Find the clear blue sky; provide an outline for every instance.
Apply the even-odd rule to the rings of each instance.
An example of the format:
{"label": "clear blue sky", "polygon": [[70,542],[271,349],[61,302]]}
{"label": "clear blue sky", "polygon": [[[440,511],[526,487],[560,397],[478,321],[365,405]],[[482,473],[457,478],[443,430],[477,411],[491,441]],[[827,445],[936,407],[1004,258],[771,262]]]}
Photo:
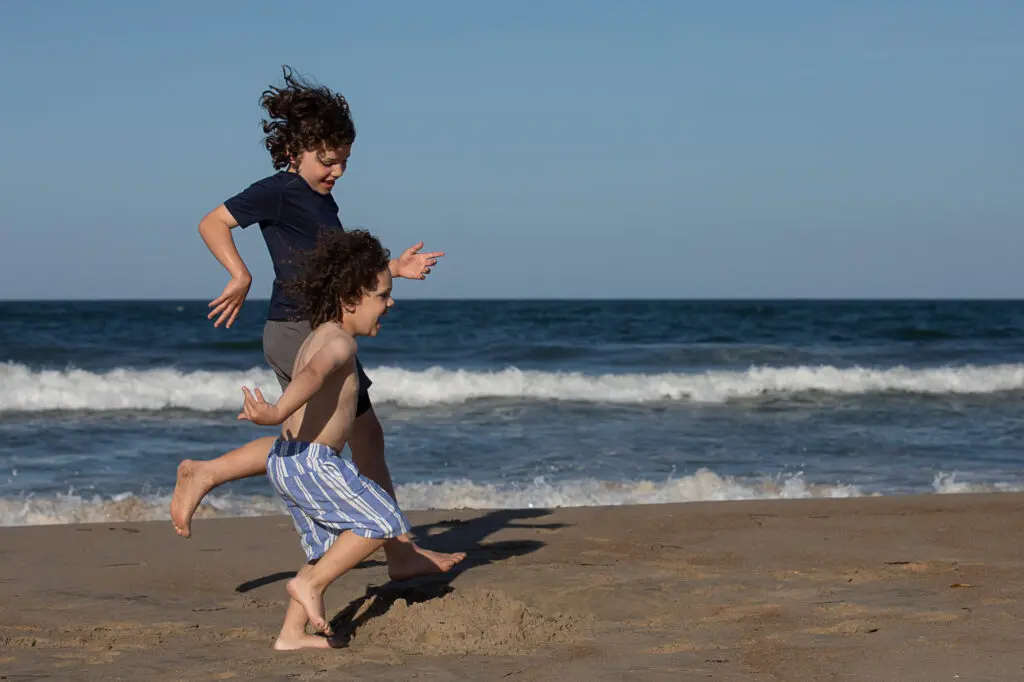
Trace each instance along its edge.
{"label": "clear blue sky", "polygon": [[[398,297],[1024,297],[1024,1],[707,2],[303,2],[47,2],[7,2],[0,11],[0,207],[0,298],[213,298],[227,280],[195,231],[204,212],[272,170],[260,138],[258,97],[285,63],[348,96],[359,132],[348,173],[335,190],[345,225],[370,228],[395,252],[418,240],[450,253],[427,282],[399,284]],[[258,227],[236,233],[254,276],[253,298],[267,297],[272,275]]]}

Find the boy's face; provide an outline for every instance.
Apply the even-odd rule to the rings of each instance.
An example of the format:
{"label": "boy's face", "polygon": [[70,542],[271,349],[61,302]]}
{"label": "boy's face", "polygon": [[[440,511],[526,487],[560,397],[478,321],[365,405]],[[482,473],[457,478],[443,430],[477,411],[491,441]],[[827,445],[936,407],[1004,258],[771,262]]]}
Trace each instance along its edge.
{"label": "boy's face", "polygon": [[392,286],[392,278],[389,269],[384,269],[378,276],[376,286],[373,290],[364,291],[362,298],[356,303],[345,305],[342,326],[354,335],[376,336],[380,326],[380,318],[387,313],[394,302],[391,296]]}
{"label": "boy's face", "polygon": [[347,162],[351,154],[351,145],[346,145],[341,147],[316,151],[306,151],[292,163],[294,169],[309,185],[313,190],[321,194],[330,194],[337,179],[343,176],[347,166]]}

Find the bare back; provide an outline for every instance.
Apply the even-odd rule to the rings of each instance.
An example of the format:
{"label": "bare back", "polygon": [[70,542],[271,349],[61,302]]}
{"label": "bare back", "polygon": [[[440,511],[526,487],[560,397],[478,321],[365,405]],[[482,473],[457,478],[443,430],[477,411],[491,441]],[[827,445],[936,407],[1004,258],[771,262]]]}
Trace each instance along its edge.
{"label": "bare back", "polygon": [[359,378],[355,362],[355,341],[335,324],[328,323],[320,326],[302,344],[296,356],[292,376],[297,379],[317,355],[329,354],[342,362],[339,368],[326,375],[320,388],[307,401],[282,423],[282,435],[285,439],[320,443],[340,452],[349,438],[356,414],[359,385]]}

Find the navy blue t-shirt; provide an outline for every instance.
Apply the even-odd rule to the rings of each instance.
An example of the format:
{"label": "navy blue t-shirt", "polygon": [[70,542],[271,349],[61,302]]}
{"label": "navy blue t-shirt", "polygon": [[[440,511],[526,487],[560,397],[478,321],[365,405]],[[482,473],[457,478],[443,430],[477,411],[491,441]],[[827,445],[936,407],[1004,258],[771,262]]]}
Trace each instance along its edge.
{"label": "navy blue t-shirt", "polygon": [[302,319],[298,302],[284,291],[284,283],[297,276],[303,271],[306,254],[314,249],[319,233],[324,230],[343,229],[338,214],[338,205],[330,194],[324,195],[315,191],[298,174],[282,171],[254,183],[240,193],[224,202],[225,207],[242,228],[258,223],[272,260],[275,276],[267,320],[295,320]]}

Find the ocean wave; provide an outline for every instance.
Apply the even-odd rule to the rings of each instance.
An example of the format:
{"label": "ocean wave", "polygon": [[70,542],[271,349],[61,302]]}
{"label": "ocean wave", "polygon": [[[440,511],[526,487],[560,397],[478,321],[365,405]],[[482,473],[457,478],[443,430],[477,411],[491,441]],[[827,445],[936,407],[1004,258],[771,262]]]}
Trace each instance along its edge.
{"label": "ocean wave", "polygon": [[[481,399],[497,399],[639,404],[657,402],[721,403],[752,398],[815,393],[846,395],[898,392],[929,395],[984,394],[1024,390],[1024,363],[983,366],[949,366],[929,368],[842,368],[827,366],[753,367],[745,371],[709,371],[697,373],[614,374],[590,375],[574,372],[546,372],[511,368],[495,371],[454,370],[434,368],[418,371],[389,367],[367,369],[373,381],[373,401],[412,407],[462,403]],[[99,411],[185,409],[200,411],[222,411],[239,409],[242,385],[259,386],[272,401],[280,394],[272,372],[255,368],[245,371],[181,371],[174,369],[117,369],[105,372],[77,370],[34,370],[19,363],[0,364],[0,413],[63,410],[88,410]]]}
{"label": "ocean wave", "polygon": [[[639,481],[623,482],[589,479],[561,482],[549,482],[539,478],[528,483],[499,485],[456,480],[398,485],[397,494],[405,510],[514,509],[637,505],[687,502],[771,499],[846,498],[868,495],[857,485],[811,483],[800,473],[750,479],[722,476],[703,468],[693,474],[665,481]],[[151,521],[168,521],[170,496],[166,494],[87,495],[72,490],[64,494],[23,496],[0,498],[0,526],[10,526]],[[276,497],[224,493],[209,495],[197,511],[196,518],[252,517],[285,514],[285,509]],[[937,473],[927,492],[942,494],[1023,491],[1024,484],[1001,482],[986,483],[958,481],[955,473]]]}

